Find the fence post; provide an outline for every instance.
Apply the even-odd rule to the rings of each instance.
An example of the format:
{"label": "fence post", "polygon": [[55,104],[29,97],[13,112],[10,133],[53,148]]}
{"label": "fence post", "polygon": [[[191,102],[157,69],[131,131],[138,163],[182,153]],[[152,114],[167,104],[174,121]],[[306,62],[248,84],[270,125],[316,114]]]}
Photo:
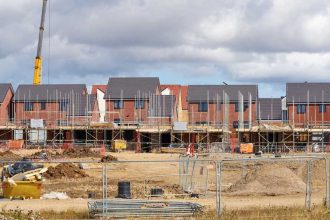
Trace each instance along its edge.
{"label": "fence post", "polygon": [[326,185],[326,208],[328,209],[330,205],[329,202],[330,193],[329,192],[329,162],[326,156],[325,158],[325,169]]}
{"label": "fence post", "polygon": [[185,184],[185,190],[188,191],[189,191],[188,186],[188,182],[189,168],[189,164],[190,160],[189,156],[187,156],[186,163],[186,168],[185,175],[186,173],[185,177],[185,181],[184,186]]}
{"label": "fence post", "polygon": [[106,199],[105,202],[106,208],[105,210],[107,215],[108,211],[108,167],[106,162],[105,167],[105,188],[106,186],[105,195]]}
{"label": "fence post", "polygon": [[104,165],[102,162],[102,213],[104,216],[105,210],[105,190],[104,183],[105,185],[104,170]]}
{"label": "fence post", "polygon": [[307,163],[307,171],[306,182],[306,186],[305,203],[305,208],[308,210],[312,209],[311,208],[311,201],[312,185],[312,160],[308,160]]}
{"label": "fence post", "polygon": [[221,214],[221,181],[222,165],[222,161],[216,163],[216,199],[217,215],[220,216]]}
{"label": "fence post", "polygon": [[190,189],[192,191],[194,186],[194,182],[193,184],[194,179],[194,175],[196,163],[197,158],[196,155],[192,157],[193,161],[192,169],[191,174]]}

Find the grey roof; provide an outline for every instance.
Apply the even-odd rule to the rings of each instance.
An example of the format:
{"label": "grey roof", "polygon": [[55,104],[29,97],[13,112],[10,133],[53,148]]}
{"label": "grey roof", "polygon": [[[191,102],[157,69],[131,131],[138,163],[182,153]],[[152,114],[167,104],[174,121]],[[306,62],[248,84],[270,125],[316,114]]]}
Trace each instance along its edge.
{"label": "grey roof", "polygon": [[108,83],[106,92],[104,98],[107,99],[133,99],[137,97],[146,99],[148,98],[150,94],[155,94],[157,89],[157,86],[158,88],[160,83],[158,77],[112,77],[114,78],[110,78]]}
{"label": "grey roof", "polygon": [[224,91],[228,96],[230,101],[238,101],[239,99],[239,92],[243,95],[243,99],[247,101],[248,99],[249,101],[249,94],[251,94],[252,101],[256,101],[258,96],[258,89],[257,85],[189,85],[188,88],[188,93],[187,100],[190,102],[196,102],[205,101],[216,102],[217,100],[221,101],[223,98]]}
{"label": "grey roof", "polygon": [[86,85],[84,84],[46,84],[42,85],[19,85],[15,93],[14,97],[14,101],[57,101],[69,99],[71,96],[75,96],[77,94],[84,94],[86,90]]}
{"label": "grey roof", "polygon": [[222,94],[222,93],[219,85],[188,85],[188,91],[187,100],[191,102],[197,101],[198,103],[199,101],[216,100],[218,96],[221,100]]}
{"label": "grey roof", "polygon": [[149,103],[149,109],[148,116],[151,117],[172,117],[176,101],[176,99],[175,95],[152,95],[154,96],[150,96]]}
{"label": "grey roof", "polygon": [[286,89],[287,103],[307,103],[309,99],[310,104],[315,102],[320,103],[324,102],[329,103],[330,103],[330,83],[287,83],[286,85]]}
{"label": "grey roof", "polygon": [[13,89],[11,84],[9,83],[1,83],[0,86],[0,102],[1,104],[4,100],[9,89],[10,90],[13,92]]}
{"label": "grey roof", "polygon": [[88,116],[92,115],[93,108],[96,100],[96,95],[92,94],[93,95],[79,95],[73,96],[69,103],[68,104],[67,115],[72,116]]}
{"label": "grey roof", "polygon": [[243,99],[247,101],[249,100],[249,96],[251,93],[251,97],[252,101],[256,101],[258,97],[258,86],[256,85],[220,85],[220,86],[224,92],[228,94],[230,101],[238,101],[239,99],[239,92],[243,95]]}
{"label": "grey roof", "polygon": [[282,118],[282,103],[281,98],[259,98],[258,101],[258,109],[257,107],[258,115],[258,119],[265,120],[281,120]]}

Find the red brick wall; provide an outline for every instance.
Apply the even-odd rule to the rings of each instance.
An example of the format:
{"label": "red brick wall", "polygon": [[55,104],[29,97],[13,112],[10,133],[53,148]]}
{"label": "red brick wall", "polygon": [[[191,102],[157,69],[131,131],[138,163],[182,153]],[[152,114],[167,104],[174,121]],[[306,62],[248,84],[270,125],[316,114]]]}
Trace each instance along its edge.
{"label": "red brick wall", "polygon": [[[224,105],[221,105],[220,111],[216,111],[216,104],[214,103],[209,103],[208,110],[208,112],[199,112],[198,109],[199,104],[197,103],[189,103],[188,105],[189,117],[189,123],[192,124],[196,124],[196,122],[204,121],[208,121],[208,117],[210,121],[210,125],[214,125],[216,123],[222,123],[223,119],[224,109]],[[232,103],[230,104],[229,105],[229,125],[230,129],[233,125],[233,121],[238,121],[239,113],[240,112],[235,112],[235,105],[236,104]],[[252,123],[256,123],[256,104],[252,102]],[[246,108],[243,115],[244,119],[244,121],[248,121],[249,119],[249,108]]]}
{"label": "red brick wall", "polygon": [[9,122],[9,114],[11,102],[13,96],[13,92],[9,89],[4,99],[3,103],[1,103],[0,110],[0,125],[6,125],[7,122]]}
{"label": "red brick wall", "polygon": [[[148,123],[149,122],[155,124],[162,124],[167,125],[171,124],[172,120],[172,118],[168,117],[158,118],[149,118],[148,115],[149,105],[149,101],[144,101],[144,108],[142,109],[135,109],[135,101],[133,100],[124,100],[123,109],[114,109],[114,101],[111,101],[107,100],[106,103],[106,112],[105,121],[109,122],[113,122],[115,118],[120,118],[122,122],[126,122],[127,123],[131,122],[135,122],[139,120],[140,121]],[[177,109],[173,109],[174,117],[173,115],[173,121],[176,120],[177,115],[176,110]],[[176,105],[175,103],[174,108]]]}
{"label": "red brick wall", "polygon": [[77,116],[71,117],[73,116],[68,116],[68,121],[69,125],[79,125],[84,126],[82,125],[87,125],[91,122],[92,116]]}
{"label": "red brick wall", "polygon": [[114,121],[114,119],[120,118],[122,122],[131,122],[136,121],[140,118],[140,121],[147,121],[148,107],[148,101],[144,101],[144,109],[135,109],[134,100],[124,100],[123,108],[121,109],[114,109],[114,101],[111,101],[107,100],[106,103],[106,112],[105,121],[112,122]]}
{"label": "red brick wall", "polygon": [[210,124],[214,124],[215,119],[218,118],[218,120],[222,120],[222,116],[223,112],[221,111],[217,111],[216,108],[216,104],[210,103],[208,106],[208,112],[199,112],[198,110],[199,104],[197,103],[189,103],[188,105],[189,119],[189,123],[192,124],[196,124],[196,122],[199,122],[206,121],[210,120]]}
{"label": "red brick wall", "polygon": [[33,111],[25,111],[23,102],[16,102],[15,105],[15,121],[20,124],[22,120],[37,119],[42,119],[46,121],[46,126],[52,126],[57,125],[58,120],[65,120],[67,119],[66,115],[66,111],[60,112],[59,109],[59,103],[46,103],[46,110],[40,110],[40,103],[34,103],[34,106]]}
{"label": "red brick wall", "polygon": [[97,99],[94,103],[92,112],[92,116],[91,121],[94,122],[99,122],[100,120],[100,114]]}
{"label": "red brick wall", "polygon": [[[308,122],[311,124],[321,124],[322,122],[322,113],[319,112],[319,104],[310,104],[308,107],[306,104],[306,112],[303,114],[297,114],[297,105],[293,106],[292,104],[288,104],[288,118],[290,123],[294,123],[293,122],[294,119],[295,126],[302,126]],[[323,123],[326,124],[330,124],[330,105],[327,105],[326,110],[327,111],[323,113]]]}
{"label": "red brick wall", "polygon": [[68,124],[69,125],[75,124],[84,125],[87,123],[91,121],[91,117],[81,116],[67,116],[67,115],[66,111],[59,111],[59,103],[46,103],[46,109],[44,110],[40,110],[40,103],[34,102],[33,111],[25,111],[24,107],[24,103],[19,102],[21,103],[15,103],[15,120],[17,124],[23,123],[22,122],[22,120],[39,119],[43,119],[45,122],[45,126],[49,127],[58,126],[58,121],[61,120]]}
{"label": "red brick wall", "polygon": [[166,126],[167,125],[171,125],[172,121],[175,121],[170,117],[162,117],[160,118],[149,118],[148,121],[150,125],[162,125]]}

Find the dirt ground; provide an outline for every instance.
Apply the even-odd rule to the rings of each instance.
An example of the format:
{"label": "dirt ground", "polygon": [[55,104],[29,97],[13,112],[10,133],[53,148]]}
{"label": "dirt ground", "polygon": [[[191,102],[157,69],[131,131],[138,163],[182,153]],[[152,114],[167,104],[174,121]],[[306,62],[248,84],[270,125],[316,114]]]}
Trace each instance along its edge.
{"label": "dirt ground", "polygon": [[[303,206],[305,201],[306,177],[306,161],[295,160],[297,161],[268,163],[258,162],[234,163],[224,163],[222,167],[221,185],[222,199],[222,207],[229,209],[236,209],[252,207],[285,206]],[[179,154],[173,153],[147,153],[119,152],[121,153],[109,153],[119,159],[107,164],[108,188],[108,198],[115,198],[117,194],[117,185],[119,181],[131,181],[132,198],[147,198],[151,188],[159,187],[164,189],[165,199],[190,201],[202,204],[211,209],[215,209],[216,205],[215,191],[216,187],[215,165],[210,163],[195,167],[196,173],[194,178],[205,177],[206,169],[208,173],[207,194],[198,198],[191,198],[184,195],[185,193],[180,187],[179,168],[180,170]],[[92,199],[102,199],[102,170],[101,157],[96,154],[90,154],[94,157],[90,157],[70,158],[57,156],[54,161],[46,161],[45,166],[55,166],[62,160],[70,161],[81,167],[87,175],[73,178],[50,178],[44,180],[42,193],[57,192],[66,192],[70,198],[66,200],[27,200],[23,201],[15,200],[0,200],[0,208],[14,208],[18,206],[23,209],[63,211],[68,209],[83,210],[87,209],[88,196]],[[312,204],[322,204],[325,194],[325,168],[324,161],[315,161],[312,167],[313,175],[313,183]],[[20,156],[27,156],[37,153],[36,149],[13,152]],[[231,159],[233,155],[227,154],[209,157],[212,159]],[[200,179],[195,185],[202,183]]]}

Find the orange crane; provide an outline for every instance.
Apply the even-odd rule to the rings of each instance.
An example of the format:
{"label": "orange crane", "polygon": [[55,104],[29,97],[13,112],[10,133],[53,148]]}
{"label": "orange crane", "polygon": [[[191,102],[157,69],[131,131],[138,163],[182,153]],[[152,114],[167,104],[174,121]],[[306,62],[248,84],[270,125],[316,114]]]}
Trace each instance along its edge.
{"label": "orange crane", "polygon": [[39,35],[37,51],[37,55],[35,59],[35,65],[33,83],[34,85],[38,85],[41,84],[42,76],[42,59],[41,55],[43,38],[44,27],[46,10],[47,2],[47,0],[43,0],[42,10],[41,21],[39,31]]}

